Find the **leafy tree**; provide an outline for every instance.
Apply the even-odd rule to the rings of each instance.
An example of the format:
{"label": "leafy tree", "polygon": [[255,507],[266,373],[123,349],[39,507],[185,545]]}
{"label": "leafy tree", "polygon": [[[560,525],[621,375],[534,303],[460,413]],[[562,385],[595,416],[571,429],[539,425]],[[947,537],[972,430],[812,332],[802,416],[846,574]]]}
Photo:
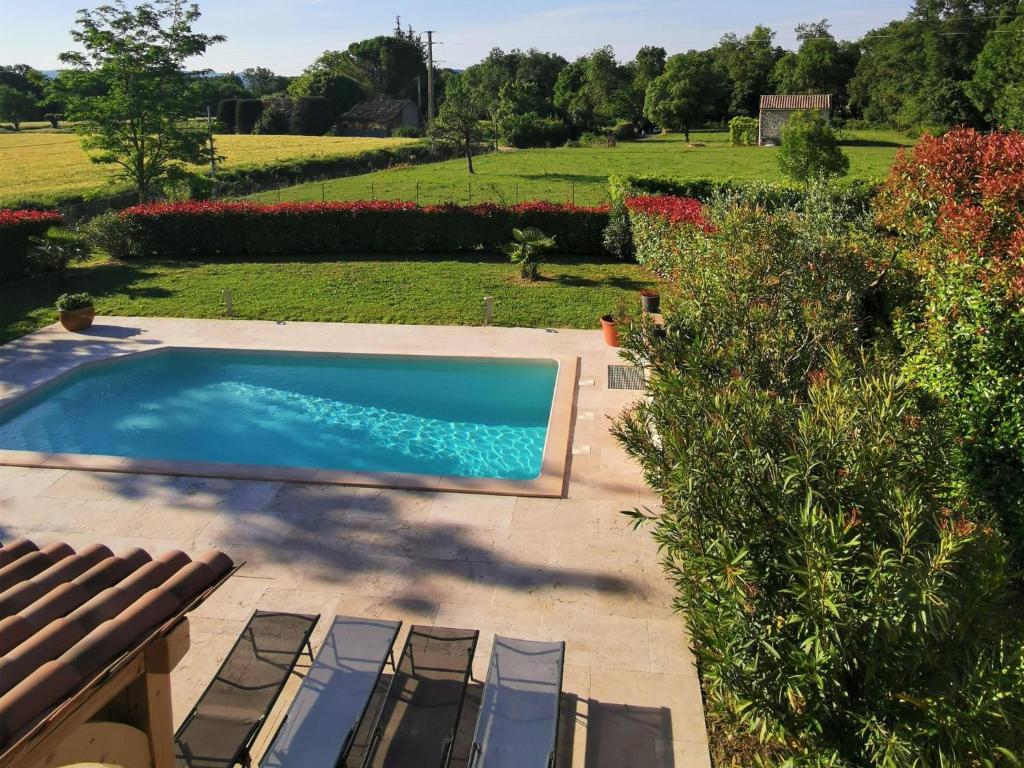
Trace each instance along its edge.
{"label": "leafy tree", "polygon": [[727,90],[726,76],[709,51],[691,51],[669,58],[663,74],[651,82],[647,89],[644,113],[650,121],[664,129],[682,130],[688,142],[690,130],[712,115]]}
{"label": "leafy tree", "polygon": [[19,107],[20,117],[18,121],[40,119],[45,111],[58,112],[63,111],[63,105],[57,101],[52,101],[49,97],[49,85],[46,76],[42,73],[28,65],[22,64],[0,66],[0,86],[7,86],[27,96],[31,103],[26,105],[21,97],[10,97]]}
{"label": "leafy tree", "polygon": [[469,173],[474,174],[473,153],[483,136],[479,122],[482,106],[478,98],[463,77],[455,77],[448,83],[446,96],[435,119],[428,125],[428,137],[439,145],[464,155]]}
{"label": "leafy tree", "polygon": [[581,130],[599,130],[613,124],[617,119],[630,117],[631,92],[632,88],[630,68],[618,64],[611,46],[600,48],[568,65],[560,71],[554,90],[554,104],[571,124]]}
{"label": "leafy tree", "polygon": [[1024,14],[1000,25],[989,38],[976,60],[973,78],[967,89],[973,103],[989,123],[1009,128],[1024,129]]}
{"label": "leafy tree", "polygon": [[67,117],[77,122],[77,130],[93,162],[119,166],[120,175],[134,183],[141,202],[170,168],[178,164],[199,164],[208,158],[205,133],[192,129],[187,123],[201,102],[200,75],[185,70],[185,61],[204,53],[209,46],[226,38],[193,31],[193,26],[200,16],[199,6],[174,0],[156,0],[130,8],[122,2],[79,12],[72,38],[85,50],[62,53],[59,59],[73,69],[65,73]]}
{"label": "leafy tree", "polygon": [[845,107],[848,82],[853,76],[859,57],[859,47],[854,43],[837,41],[830,32],[828,20],[824,19],[818,22],[798,25],[796,29],[797,38],[800,42],[799,51],[787,53],[779,59],[772,73],[772,79],[779,93],[815,93],[832,94],[835,108]]}
{"label": "leafy tree", "polygon": [[778,152],[778,164],[783,174],[791,178],[806,183],[816,178],[846,175],[849,168],[849,158],[841,151],[836,134],[819,112],[812,110],[801,110],[793,113],[781,130],[781,146]]}
{"label": "leafy tree", "polygon": [[664,72],[666,64],[666,50],[659,46],[643,46],[638,50],[633,63],[633,82],[641,91],[645,91],[650,82]]}
{"label": "leafy tree", "polygon": [[426,83],[425,49],[419,39],[411,32],[397,36],[379,36],[350,44],[342,55],[346,74],[355,80],[371,95],[416,99],[418,95],[416,77],[420,78],[421,83]]}
{"label": "leafy tree", "polygon": [[284,91],[288,83],[288,78],[276,75],[273,71],[268,68],[256,66],[244,69],[241,74],[241,79],[252,94],[257,98]]}
{"label": "leafy tree", "polygon": [[899,128],[907,128],[920,122],[918,106],[913,97],[921,89],[924,68],[922,42],[913,24],[905,21],[894,21],[884,27],[869,32],[861,41],[862,54],[853,77],[848,84],[849,106],[853,112],[874,123],[893,125]]}
{"label": "leafy tree", "polygon": [[730,87],[728,112],[734,115],[753,116],[758,114],[760,96],[772,90],[771,73],[785,51],[774,43],[775,32],[766,26],[757,25],[752,32],[741,38],[733,34],[723,35],[715,51],[716,57],[728,75]]}
{"label": "leafy tree", "polygon": [[202,102],[214,110],[221,101],[233,99],[254,99],[254,94],[245,87],[241,78],[233,72],[214,76],[201,78],[197,82],[202,94]]}
{"label": "leafy tree", "polygon": [[16,89],[9,85],[0,85],[0,116],[10,122],[15,130],[19,130],[21,122],[29,117],[36,104],[35,100],[30,93]]}
{"label": "leafy tree", "polygon": [[315,96],[326,99],[333,117],[336,118],[358,103],[366,98],[367,92],[351,75],[351,63],[346,53],[338,51],[326,51],[319,57],[299,76],[292,80],[288,87],[288,94],[293,99]]}

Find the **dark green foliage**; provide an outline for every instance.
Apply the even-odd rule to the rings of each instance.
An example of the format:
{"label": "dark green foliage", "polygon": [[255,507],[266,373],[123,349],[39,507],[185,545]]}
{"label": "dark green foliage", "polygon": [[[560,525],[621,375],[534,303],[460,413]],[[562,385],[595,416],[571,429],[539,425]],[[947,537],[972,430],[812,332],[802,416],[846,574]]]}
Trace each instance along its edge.
{"label": "dark green foliage", "polygon": [[81,233],[89,247],[119,260],[129,258],[132,254],[132,248],[131,239],[132,227],[129,222],[123,221],[119,214],[113,211],[109,211],[92,218],[82,226]]}
{"label": "dark green foliage", "polygon": [[28,254],[36,266],[35,272],[56,272],[58,284],[62,283],[68,266],[73,262],[83,260],[89,256],[89,251],[81,234],[75,231],[55,226],[48,229],[44,235],[30,238],[32,245]]}
{"label": "dark green foliage", "polygon": [[847,100],[847,86],[854,73],[860,54],[858,44],[845,41],[837,41],[831,33],[827,18],[818,22],[798,25],[795,29],[800,46],[796,52],[787,53],[780,58],[772,72],[772,80],[778,93],[788,94],[801,93],[819,93],[832,94],[834,108],[838,113],[845,107]]}
{"label": "dark green foliage", "polygon": [[326,98],[313,96],[308,96],[297,99],[292,108],[290,128],[293,134],[315,136],[321,136],[327,133],[333,125],[334,121],[331,110]]}
{"label": "dark green foliage", "polygon": [[351,73],[351,64],[345,53],[337,51],[327,51],[288,85],[288,94],[293,100],[311,96],[323,97],[327,100],[332,118],[337,118],[367,97],[367,89],[354,79]]}
{"label": "dark green foliage", "polygon": [[781,130],[781,146],[778,152],[778,165],[783,174],[797,181],[806,182],[813,178],[843,176],[849,171],[849,159],[839,146],[838,138],[825,119],[815,110],[794,111]]}
{"label": "dark green foliage", "polygon": [[668,338],[657,338],[651,328],[635,327],[625,340],[628,358],[648,371],[647,395],[617,422],[614,433],[643,468],[645,479],[661,495],[664,512],[634,514],[652,523],[689,629],[711,720],[734,732],[760,738],[765,766],[808,767],[1009,766],[1024,747],[1024,656],[1018,599],[1010,587],[1006,544],[984,509],[970,506],[949,487],[951,444],[937,415],[919,406],[914,390],[894,372],[897,362],[863,348],[864,302],[878,276],[863,254],[865,222],[815,191],[817,204],[769,214],[744,202],[714,206],[715,233],[701,233],[698,247],[682,249],[666,312]]}
{"label": "dark green foliage", "polygon": [[219,123],[223,124],[228,133],[234,133],[236,128],[236,118],[238,98],[222,99],[218,104],[216,112],[216,119]]}
{"label": "dark green foliage", "polygon": [[31,252],[34,239],[45,235],[48,230],[61,222],[61,214],[50,211],[11,211],[0,209],[0,284],[41,272],[40,263],[32,257]]}
{"label": "dark green foliage", "polygon": [[392,137],[401,138],[418,138],[422,136],[422,131],[420,128],[412,126],[399,126],[392,130]]}
{"label": "dark green foliage", "polygon": [[483,137],[478,118],[483,108],[479,95],[470,86],[469,82],[463,77],[455,77],[447,87],[447,94],[438,114],[428,127],[428,136],[442,148],[465,157],[469,174],[474,173],[472,157]]}
{"label": "dark green foliage", "polygon": [[0,119],[4,119],[10,122],[15,130],[19,130],[21,122],[30,118],[35,106],[35,101],[29,92],[19,90],[11,86],[5,85],[0,85]]}
{"label": "dark green foliage", "polygon": [[775,90],[770,82],[771,74],[776,63],[785,53],[783,49],[774,43],[775,32],[766,26],[756,25],[752,32],[741,38],[731,33],[723,36],[713,52],[716,59],[727,73],[730,87],[728,110],[730,114],[742,116],[754,116],[758,114],[760,96]]}
{"label": "dark green foliage", "polygon": [[55,303],[56,308],[60,311],[71,311],[88,308],[94,306],[94,301],[91,295],[83,292],[83,293],[68,294],[66,293],[59,296]]}
{"label": "dark green foliage", "polygon": [[655,125],[663,129],[683,131],[688,141],[690,130],[709,118],[724,115],[723,105],[728,86],[725,72],[710,52],[691,52],[670,57],[666,65],[665,72],[648,85],[643,110],[644,116]]}
{"label": "dark green foliage", "polygon": [[224,204],[196,203],[173,206],[149,206],[124,212],[119,218],[121,231],[114,234],[117,224],[104,232],[105,241],[117,243],[116,248],[124,255],[124,242],[130,242],[131,256],[185,256],[209,259],[241,255],[320,253],[449,253],[481,250],[499,251],[507,241],[510,229],[536,227],[556,238],[556,254],[601,254],[602,234],[608,219],[605,209],[578,209],[531,202],[507,209],[488,204],[469,207],[447,206],[419,208],[411,204],[366,201],[357,203],[293,204],[281,208]]}
{"label": "dark green foliage", "polygon": [[274,102],[266,103],[264,110],[253,129],[253,133],[261,135],[280,135],[290,133],[290,113]]}
{"label": "dark green foliage", "polygon": [[239,99],[236,104],[235,125],[236,132],[240,134],[252,134],[255,126],[265,107],[264,102],[259,99]]}
{"label": "dark green foliage", "polygon": [[563,145],[568,138],[568,130],[564,123],[556,118],[544,118],[534,112],[513,115],[502,121],[502,128],[505,142],[510,146],[518,148],[543,147],[557,147]]}

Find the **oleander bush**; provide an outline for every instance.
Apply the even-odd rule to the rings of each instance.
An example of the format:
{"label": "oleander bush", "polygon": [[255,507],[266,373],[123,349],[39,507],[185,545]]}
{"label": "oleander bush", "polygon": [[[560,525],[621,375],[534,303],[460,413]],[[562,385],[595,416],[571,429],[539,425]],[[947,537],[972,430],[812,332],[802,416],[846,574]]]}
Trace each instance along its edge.
{"label": "oleander bush", "polygon": [[408,202],[390,201],[261,204],[244,202],[195,201],[186,203],[141,205],[118,213],[117,249],[136,257],[155,256],[215,258],[224,256],[302,253],[376,253],[496,251],[504,245],[512,228],[538,228],[556,239],[555,253],[590,255],[601,254],[603,230],[607,223],[607,207],[589,208],[532,201],[507,208],[492,204],[464,206],[449,205],[420,207]]}
{"label": "oleander bush", "polygon": [[44,210],[20,210],[0,209],[0,282],[12,281],[42,271],[44,267],[32,257],[32,237],[43,237],[50,228],[61,223],[63,218],[59,212]]}
{"label": "oleander bush", "polygon": [[699,235],[713,233],[713,227],[705,216],[703,204],[692,198],[668,196],[640,196],[627,198],[624,203],[630,225],[631,241],[636,261],[659,276],[667,278],[678,272],[689,268],[689,259],[684,257],[684,252],[701,247],[703,241]]}
{"label": "oleander bush", "polygon": [[957,129],[938,138],[925,135],[910,153],[901,152],[875,204],[877,220],[888,231],[891,247],[919,280],[919,300],[904,314],[897,328],[907,351],[906,374],[945,407],[954,426],[964,481],[982,498],[995,505],[1018,551],[1018,562],[1024,563],[1024,132],[979,133],[971,129]]}
{"label": "oleander bush", "polygon": [[895,273],[863,212],[812,188],[799,209],[770,210],[743,200],[717,200],[698,211],[695,201],[633,199],[631,212],[658,229],[661,242],[681,246],[663,257],[665,335],[641,321],[624,336],[625,356],[646,369],[646,395],[617,420],[613,433],[642,467],[646,482],[661,496],[661,511],[635,510],[635,520],[652,526],[677,592],[676,607],[685,615],[716,742],[745,739],[757,748],[741,765],[832,768],[1014,765],[1024,750],[1024,633],[1004,536],[988,505],[978,503],[952,481],[955,453],[945,416],[900,372],[901,360],[884,338],[871,295]]}

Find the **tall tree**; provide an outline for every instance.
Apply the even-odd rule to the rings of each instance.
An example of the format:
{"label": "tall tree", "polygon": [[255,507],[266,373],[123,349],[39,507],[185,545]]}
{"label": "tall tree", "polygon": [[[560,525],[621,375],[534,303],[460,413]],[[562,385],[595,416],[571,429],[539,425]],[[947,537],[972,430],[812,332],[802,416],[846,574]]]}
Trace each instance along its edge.
{"label": "tall tree", "polygon": [[21,122],[27,119],[35,107],[36,101],[29,92],[19,90],[9,85],[0,85],[0,117],[10,122],[15,131],[19,130]]}
{"label": "tall tree", "polygon": [[797,53],[787,53],[778,60],[771,77],[779,93],[811,93],[832,94],[835,106],[841,109],[846,105],[848,84],[854,73],[860,55],[858,46],[854,43],[836,40],[830,31],[830,27],[827,18],[817,22],[797,25],[796,30],[797,39],[800,43]]}
{"label": "tall tree", "polygon": [[336,118],[365,98],[367,94],[363,86],[351,76],[350,60],[344,51],[325,51],[300,75],[292,80],[288,86],[288,94],[294,99],[311,96],[326,98],[332,115]]}
{"label": "tall tree", "polygon": [[224,40],[224,36],[199,33],[192,28],[201,15],[197,5],[174,0],[155,0],[130,8],[122,1],[79,12],[72,37],[84,50],[62,53],[59,59],[71,68],[61,79],[67,104],[67,117],[75,122],[83,144],[93,162],[118,166],[120,175],[133,183],[142,202],[154,185],[176,165],[201,163],[208,157],[205,134],[190,127],[188,121],[201,103],[200,73],[186,71],[185,62],[204,53],[210,45]]}
{"label": "tall tree", "polygon": [[599,130],[612,124],[615,120],[630,117],[631,68],[622,65],[617,61],[612,46],[604,46],[566,66],[559,74],[554,91],[555,105],[571,124],[582,130]]}
{"label": "tall tree", "polygon": [[473,152],[482,139],[479,118],[482,108],[479,99],[464,77],[452,77],[447,82],[445,98],[436,117],[428,126],[428,134],[431,140],[444,147],[464,155],[469,173],[474,174],[473,159]]}
{"label": "tall tree", "polygon": [[258,98],[283,91],[287,86],[288,78],[276,75],[270,68],[257,66],[244,69],[241,73],[241,78],[245,85],[252,93],[254,97]]}
{"label": "tall tree", "polygon": [[1024,14],[1010,19],[993,30],[976,61],[973,79],[967,86],[967,91],[977,109],[991,125],[1024,130]]}
{"label": "tall tree", "polygon": [[357,81],[370,95],[417,99],[417,77],[422,84],[426,82],[425,48],[417,36],[410,30],[400,36],[379,36],[350,44],[343,54],[348,75]]}
{"label": "tall tree", "polygon": [[730,87],[728,112],[733,115],[754,116],[758,114],[760,96],[773,90],[771,78],[773,68],[786,52],[774,43],[775,32],[766,26],[757,25],[752,32],[741,38],[732,33],[722,37],[716,49],[716,56],[727,73]]}
{"label": "tall tree", "polygon": [[669,58],[664,73],[651,82],[647,90],[645,102],[645,115],[652,123],[665,129],[682,130],[688,142],[691,130],[710,117],[718,117],[716,113],[728,88],[725,74],[711,51],[690,51]]}

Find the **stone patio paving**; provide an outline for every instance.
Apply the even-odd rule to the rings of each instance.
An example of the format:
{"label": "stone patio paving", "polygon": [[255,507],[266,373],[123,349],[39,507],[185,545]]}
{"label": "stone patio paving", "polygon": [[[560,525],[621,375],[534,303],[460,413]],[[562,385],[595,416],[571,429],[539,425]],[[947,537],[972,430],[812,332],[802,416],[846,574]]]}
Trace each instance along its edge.
{"label": "stone patio paving", "polygon": [[[116,550],[138,545],[152,552],[176,547],[192,553],[216,546],[246,565],[192,616],[192,648],[172,677],[175,716],[180,722],[209,680],[255,608],[392,618],[414,623],[476,628],[482,631],[473,674],[483,679],[494,632],[523,638],[567,641],[561,766],[702,768],[709,764],[698,680],[680,621],[670,610],[671,589],[658,566],[657,548],[646,531],[633,532],[619,510],[658,502],[642,483],[638,469],[610,438],[607,419],[637,396],[636,392],[607,390],[606,366],[619,361],[598,332],[526,329],[357,325],[102,317],[87,334],[68,334],[53,325],[0,348],[0,402],[80,363],[168,344],[243,348],[392,353],[411,352],[466,355],[579,356],[580,370],[566,498],[551,499],[0,466],[0,540],[22,535],[40,542],[63,540],[75,547],[102,541]],[[315,648],[330,622],[322,619],[313,638]],[[273,716],[278,719],[291,697],[287,690]],[[274,721],[262,733],[273,734]]]}

